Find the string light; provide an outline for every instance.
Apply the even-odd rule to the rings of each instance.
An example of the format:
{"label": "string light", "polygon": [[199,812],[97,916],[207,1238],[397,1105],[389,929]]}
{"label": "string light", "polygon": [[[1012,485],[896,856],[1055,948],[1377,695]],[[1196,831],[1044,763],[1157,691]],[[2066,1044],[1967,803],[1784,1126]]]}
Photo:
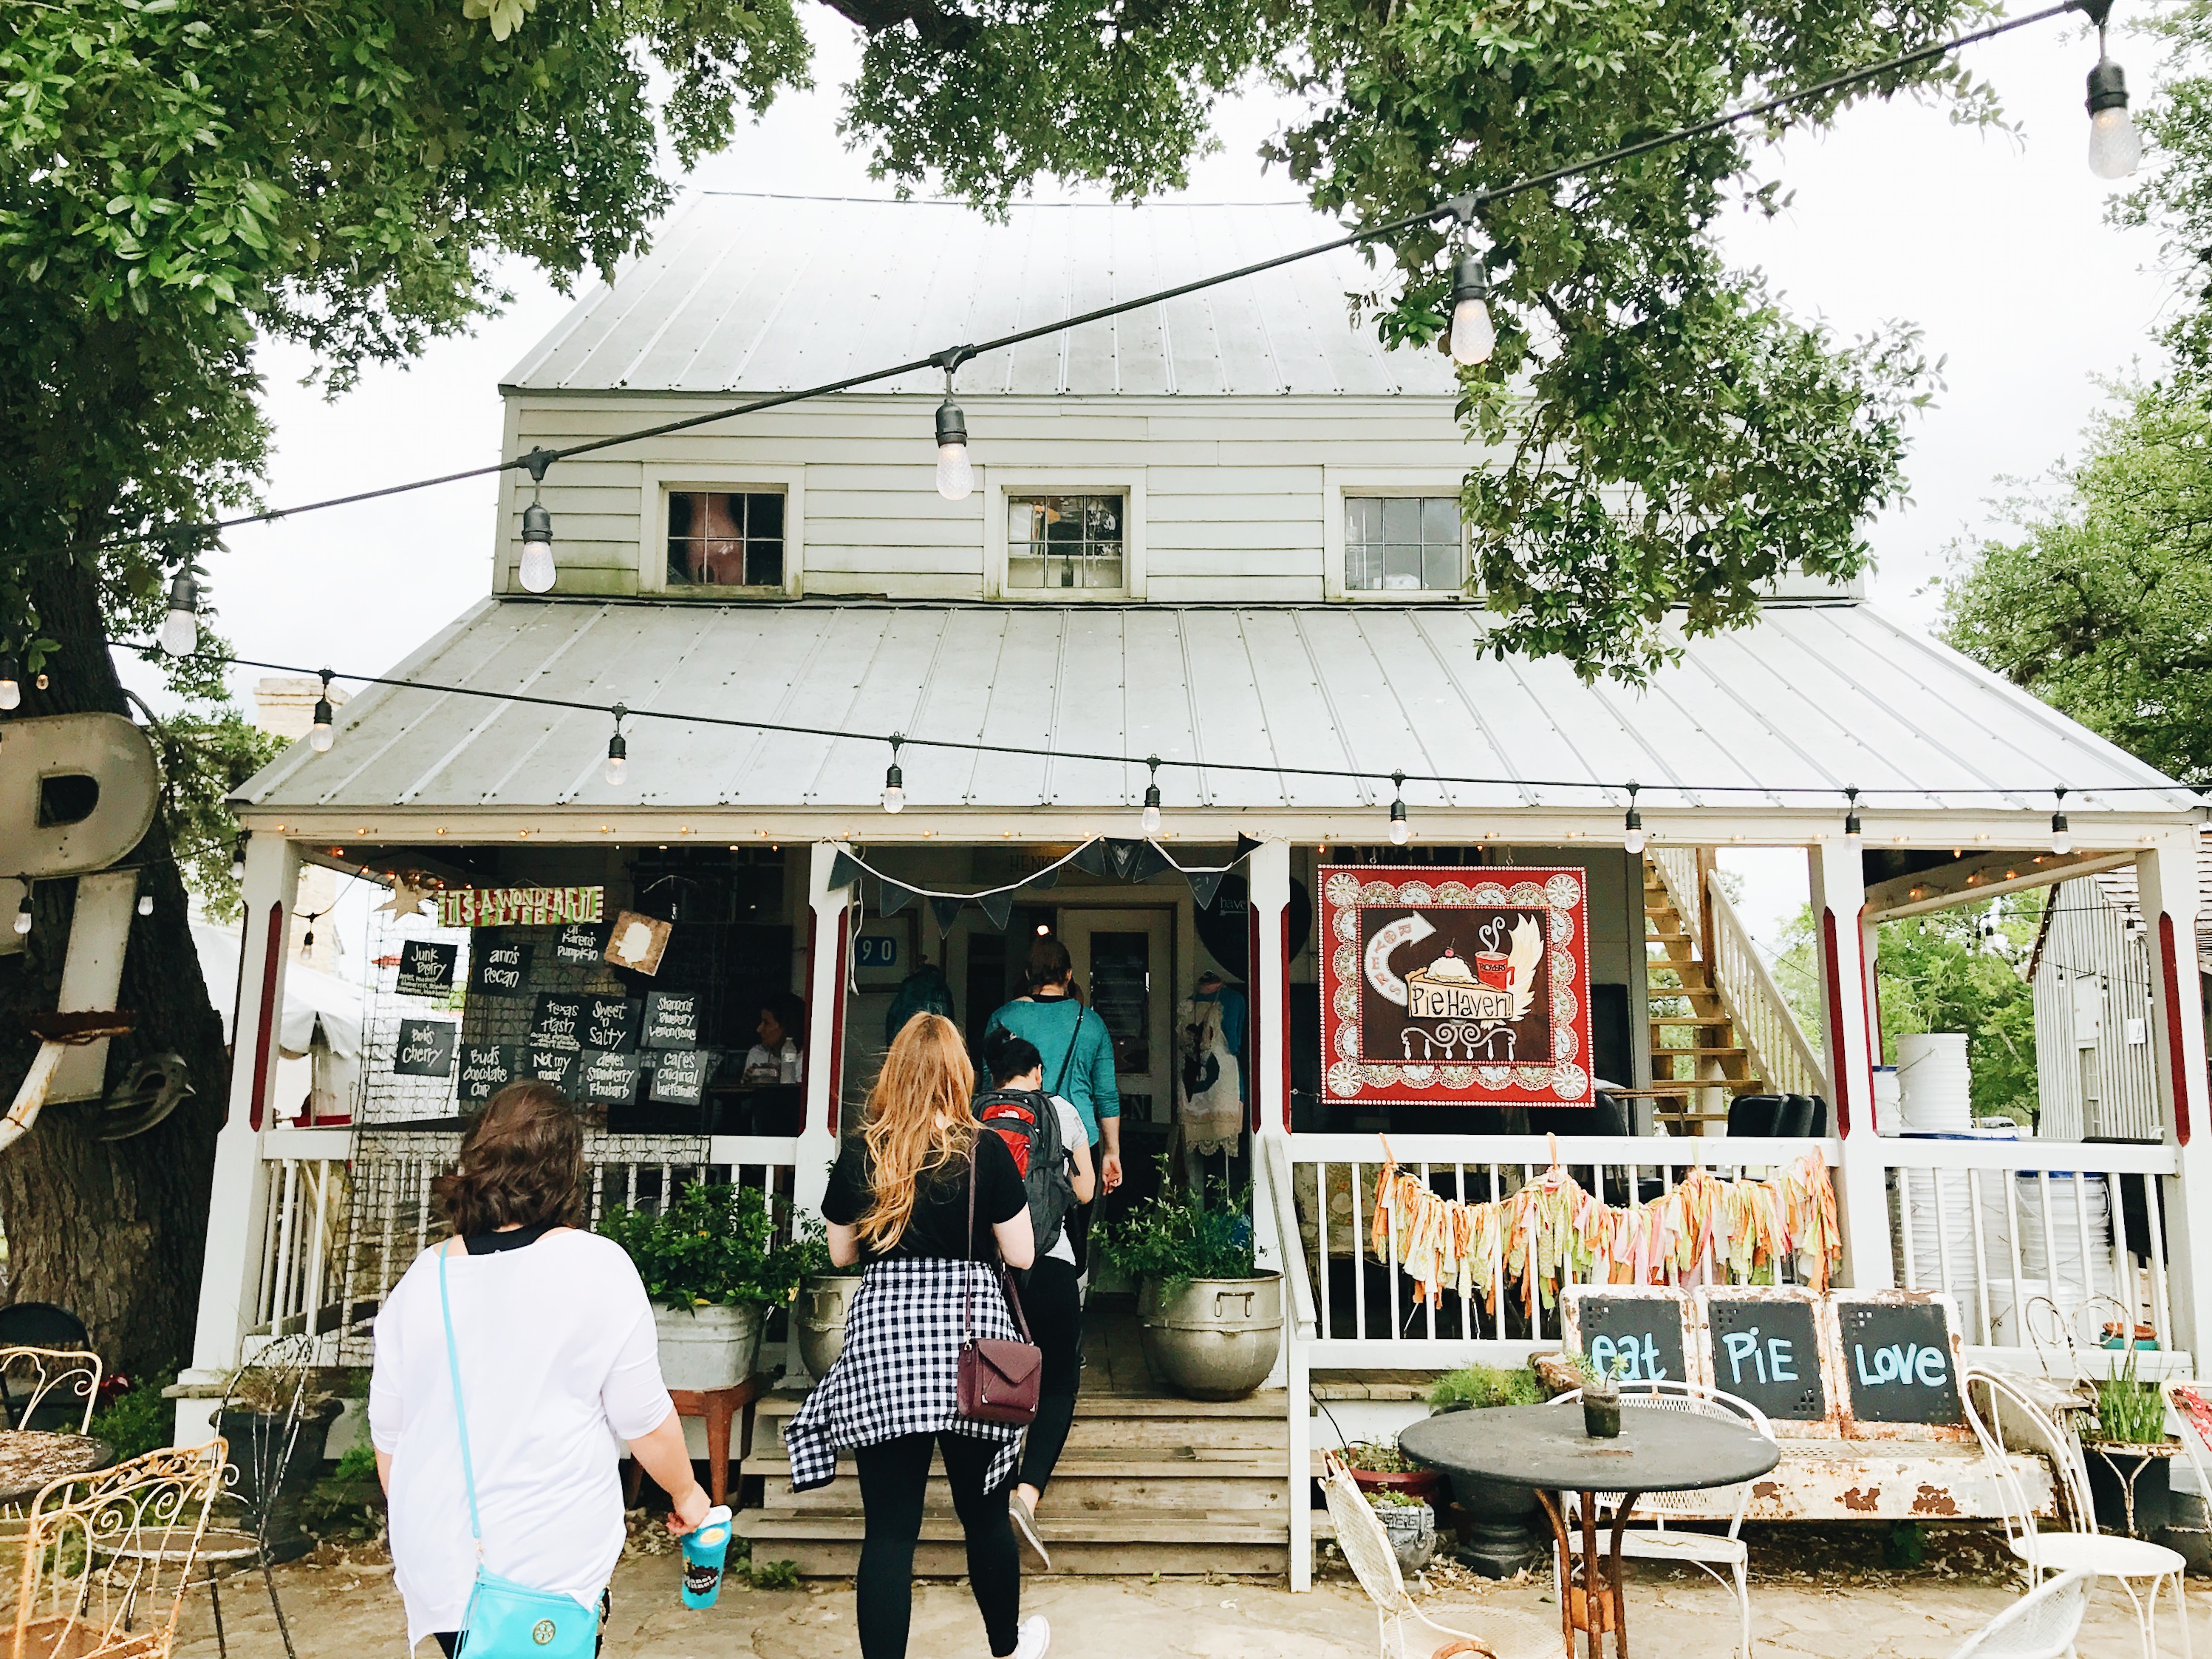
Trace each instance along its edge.
{"label": "string light", "polygon": [[2068,791],[2063,786],[2054,788],[2057,809],[2052,815],[2051,848],[2054,854],[2063,854],[2071,852],[2073,844],[2069,820],[2063,804]]}
{"label": "string light", "polygon": [[555,457],[552,452],[535,447],[522,460],[533,483],[532,500],[522,511],[521,537],[523,550],[519,573],[520,584],[531,593],[544,593],[553,587],[556,578],[551,515],[540,501],[543,477]]}
{"label": "string light", "polygon": [[612,709],[615,728],[610,738],[603,770],[606,781],[611,785],[619,785],[623,781],[628,766],[626,741],[620,726],[628,710],[618,702]]}
{"label": "string light", "polygon": [[2098,33],[2099,60],[2087,76],[2086,106],[2091,118],[2087,155],[2089,168],[2096,177],[2113,181],[2134,173],[2140,161],[2142,143],[2130,117],[2124,70],[2106,52],[2106,33],[2112,0],[2081,0],[2080,7],[2094,22]]}
{"label": "string light", "polygon": [[171,583],[167,611],[159,635],[160,646],[168,655],[184,657],[196,649],[198,639],[199,586],[188,568],[179,568]]}
{"label": "string light", "polygon": [[1642,855],[1648,843],[1648,838],[1636,803],[1639,785],[1632,781],[1626,785],[1629,800],[1625,819],[1623,842],[1624,850],[1632,856]]}
{"label": "string light", "polygon": [[1402,785],[1406,777],[1402,772],[1395,772],[1391,775],[1394,786],[1394,799],[1389,811],[1389,839],[1394,845],[1405,846],[1410,839],[1411,830],[1402,795]]}
{"label": "string light", "polygon": [[1861,851],[1863,845],[1863,830],[1857,809],[1858,788],[1850,786],[1844,790],[1847,799],[1847,811],[1844,826],[1844,832],[1846,846],[1854,852]]}
{"label": "string light", "polygon": [[1485,258],[1470,246],[1468,233],[1481,198],[1472,193],[1453,198],[1449,206],[1456,223],[1458,253],[1453,273],[1449,348],[1453,362],[1462,366],[1475,366],[1488,361],[1495,347],[1496,331],[1488,305],[1489,286]]}
{"label": "string light", "polygon": [[898,753],[904,738],[895,732],[890,738],[892,757],[887,769],[881,802],[886,813],[896,814],[902,812],[906,803],[902,772],[898,762]]}
{"label": "string light", "polygon": [[1161,793],[1158,781],[1158,770],[1161,763],[1158,755],[1148,757],[1147,763],[1151,770],[1151,780],[1145,793],[1141,821],[1143,831],[1147,836],[1157,835],[1161,829]]}
{"label": "string light", "polygon": [[942,498],[952,502],[965,500],[973,490],[973,470],[967,449],[968,435],[963,412],[954,398],[954,382],[957,367],[966,353],[964,349],[944,354],[945,395],[936,412],[935,428],[937,448],[936,487]]}
{"label": "string light", "polygon": [[0,653],[0,711],[11,710],[20,706],[21,696],[20,682],[21,672],[18,658],[13,653]]}
{"label": "string light", "polygon": [[319,671],[322,684],[320,694],[314,706],[309,738],[311,746],[316,753],[327,753],[334,743],[333,709],[329,696],[330,684],[334,672],[326,667]]}
{"label": "string light", "polygon": [[13,925],[15,935],[27,937],[32,930],[33,916],[30,884],[26,881]]}
{"label": "string light", "polygon": [[154,909],[154,897],[145,874],[142,870],[137,880],[137,893],[136,902],[136,911],[140,917],[146,917],[152,915]]}
{"label": "string light", "polygon": [[234,882],[243,882],[246,872],[246,854],[248,837],[241,834],[234,844],[230,868],[231,879]]}

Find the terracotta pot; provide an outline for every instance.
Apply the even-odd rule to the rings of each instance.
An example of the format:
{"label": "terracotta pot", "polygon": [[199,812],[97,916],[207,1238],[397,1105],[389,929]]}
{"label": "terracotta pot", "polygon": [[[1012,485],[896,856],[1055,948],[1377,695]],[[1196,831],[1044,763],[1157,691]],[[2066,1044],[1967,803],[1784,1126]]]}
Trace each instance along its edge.
{"label": "terracotta pot", "polygon": [[1437,1504],[1449,1491],[1449,1480],[1441,1471],[1428,1469],[1391,1472],[1367,1470],[1347,1466],[1353,1481],[1362,1492],[1392,1491]]}

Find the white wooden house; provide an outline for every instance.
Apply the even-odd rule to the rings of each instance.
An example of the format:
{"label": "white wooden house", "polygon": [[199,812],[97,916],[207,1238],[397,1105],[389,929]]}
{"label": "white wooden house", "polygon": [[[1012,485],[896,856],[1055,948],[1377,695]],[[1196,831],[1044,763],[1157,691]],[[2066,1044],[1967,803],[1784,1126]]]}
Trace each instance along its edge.
{"label": "white wooden house", "polygon": [[[601,1201],[623,1201],[702,1164],[813,1202],[882,1047],[882,1006],[918,951],[945,967],[963,1024],[978,1030],[1039,929],[1065,937],[1115,1031],[1131,1152],[1162,1146],[1173,1117],[1172,1008],[1206,968],[1243,981],[1251,1008],[1249,1170],[1261,1259],[1285,1273],[1291,1321],[1278,1382],[1251,1403],[1242,1458],[1207,1463],[1202,1497],[1142,1496],[1054,1541],[1070,1559],[1122,1567],[1306,1570],[1311,1399],[1374,1370],[1516,1358],[1559,1338],[1558,1316],[1413,1307],[1396,1273],[1350,1261],[1331,1202],[1364,1203],[1383,1151],[1437,1181],[1516,1187],[1551,1156],[1533,1118],[1335,1099],[1323,1088],[1312,896],[1327,863],[1571,868],[1586,900],[1591,1074],[1624,1089],[1821,1096],[1816,1134],[1733,1152],[1753,1168],[1818,1151],[1838,1184],[1849,1285],[1933,1285],[1957,1297],[1971,1353],[2024,1361],[2001,1239],[1972,1282],[1892,1241],[1892,1175],[1972,1188],[2076,1170],[2163,1205],[2120,1204],[2079,1252],[2162,1336],[2149,1368],[2187,1371],[2212,1332],[2212,1170],[2199,1001],[2175,993],[2200,907],[2194,798],[2147,767],[1840,587],[1784,587],[1743,631],[1694,641],[1641,694],[1486,650],[1487,613],[1468,592],[1455,497],[1480,455],[1456,428],[1449,363],[1437,352],[1385,351],[1346,304],[1373,273],[1340,253],[978,357],[958,369],[975,483],[957,501],[935,489],[936,371],[611,447],[546,473],[558,578],[542,597],[518,580],[529,478],[507,473],[492,592],[344,709],[328,753],[298,744],[240,792],[250,842],[240,1061],[220,1153],[194,1375],[210,1380],[267,1333],[309,1328],[357,1359],[376,1298],[431,1225],[424,1183],[453,1146],[459,1084],[432,1077],[386,1088],[395,1020],[445,1006],[377,987],[356,1127],[297,1131],[270,1120],[263,1052],[302,862],[471,887],[573,884],[665,920],[718,1007],[723,1047],[750,1042],[750,1000],[780,989],[806,1000],[809,1066],[787,1118],[696,1119],[686,1134],[597,1141]],[[1321,240],[1328,229],[1297,207],[1020,205],[997,224],[952,206],[706,196],[613,284],[588,296],[506,382],[505,455],[567,445],[840,380]],[[2082,863],[2128,862],[2148,923],[2151,1139],[2139,1145],[1942,1143],[1881,1138],[1872,1121],[1869,952],[1881,917],[2057,880]],[[1820,942],[1822,1041],[1800,1032],[1711,875],[1713,848],[1803,848]],[[888,904],[878,877],[961,895],[1027,880],[1100,836],[1137,842],[1151,755],[1170,759],[1157,845],[1182,865],[1220,865],[1249,836],[1242,893],[1204,906],[1171,869],[1124,881],[1069,864],[990,908]],[[1566,1133],[1557,1145],[1594,1188],[1674,1182],[1726,1142],[1656,1135],[1648,1094],[1613,1133]],[[852,1515],[814,1509],[751,1522],[772,1552],[835,1569],[858,1537]],[[1171,1461],[1200,1431],[1165,1401],[1121,1400]],[[1640,781],[1649,854],[1623,848],[1626,781]],[[627,775],[604,773],[614,702],[629,708]],[[2051,786],[2066,784],[2075,850],[2051,852]],[[891,732],[902,734],[903,812],[883,808]],[[463,1041],[514,1039],[468,998]],[[1387,836],[1395,770],[1412,832],[1402,849]],[[957,1549],[927,1534],[923,1570],[957,1569]],[[473,691],[579,701],[586,710],[485,699]],[[1856,787],[1864,842],[1844,835],[1845,789]],[[394,935],[474,942],[416,919]]]}

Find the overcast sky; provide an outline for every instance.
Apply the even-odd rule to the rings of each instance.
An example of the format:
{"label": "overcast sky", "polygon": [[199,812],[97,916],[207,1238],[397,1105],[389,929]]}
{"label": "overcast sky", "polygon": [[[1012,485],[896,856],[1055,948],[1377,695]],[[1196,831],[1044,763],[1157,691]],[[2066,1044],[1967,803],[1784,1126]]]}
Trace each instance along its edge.
{"label": "overcast sky", "polygon": [[[1912,500],[1874,525],[1875,594],[1888,609],[1929,626],[1948,544],[1998,527],[1990,501],[2008,492],[2006,477],[2039,477],[2071,453],[2107,379],[2152,366],[2150,336],[2165,296],[2150,237],[2104,224],[2108,188],[2087,171],[2083,78],[2095,54],[2078,27],[2053,23],[1967,51],[1966,64],[1995,85],[2019,137],[1954,126],[1942,110],[1877,102],[1850,112],[1828,137],[1794,140],[1771,160],[1794,202],[1777,220],[1731,217],[1725,240],[1739,264],[1763,268],[1792,309],[1850,335],[1897,319],[1923,328],[1931,354],[1946,357],[1945,389],[1911,434]],[[373,672],[392,664],[489,587],[495,488],[485,479],[233,533],[209,562],[220,624],[245,657]],[[496,459],[500,433],[499,378],[559,320],[569,301],[520,266],[507,274],[515,301],[470,337],[439,343],[412,368],[370,373],[357,391],[332,404],[299,386],[309,362],[289,349],[264,354],[276,436],[267,495],[271,505],[302,501]],[[851,33],[836,19],[817,15],[818,92],[786,99],[689,185],[808,193],[885,195],[836,134],[841,87],[857,59]],[[1281,113],[1272,101],[1254,97],[1221,112],[1222,152],[1199,166],[1190,194],[1197,200],[1293,199],[1297,192],[1253,155]],[[1804,897],[1802,855],[1736,856],[1750,881],[1745,917],[1763,937]],[[2147,47],[2121,41],[2118,52],[2138,89],[2150,82]],[[258,671],[239,672],[243,693]]]}

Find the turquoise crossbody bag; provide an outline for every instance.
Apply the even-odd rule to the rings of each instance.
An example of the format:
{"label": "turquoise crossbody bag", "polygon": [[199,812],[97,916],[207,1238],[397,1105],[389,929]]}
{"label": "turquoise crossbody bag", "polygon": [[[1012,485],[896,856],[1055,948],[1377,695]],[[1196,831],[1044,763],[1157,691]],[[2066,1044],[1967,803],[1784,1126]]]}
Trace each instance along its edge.
{"label": "turquoise crossbody bag", "polygon": [[489,1572],[483,1565],[483,1544],[447,1280],[446,1252],[441,1245],[438,1255],[440,1292],[472,1537],[477,1544],[477,1566],[456,1651],[475,1659],[592,1659],[598,1649],[599,1612],[568,1595],[534,1589]]}

